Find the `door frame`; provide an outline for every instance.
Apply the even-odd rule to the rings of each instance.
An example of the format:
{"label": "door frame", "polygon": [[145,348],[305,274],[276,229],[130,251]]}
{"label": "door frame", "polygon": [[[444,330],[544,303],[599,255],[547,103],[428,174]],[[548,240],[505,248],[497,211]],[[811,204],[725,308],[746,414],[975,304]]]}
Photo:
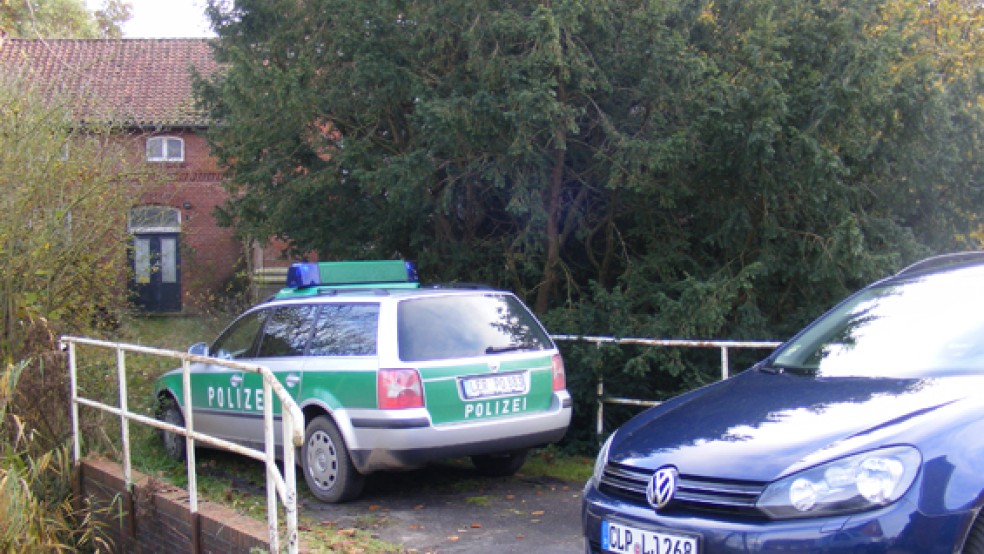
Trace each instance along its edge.
{"label": "door frame", "polygon": [[182,311],[181,240],[181,211],[169,206],[147,205],[131,208],[127,218],[128,232],[132,235],[129,262],[131,276],[127,283],[137,305],[145,312],[178,312]]}

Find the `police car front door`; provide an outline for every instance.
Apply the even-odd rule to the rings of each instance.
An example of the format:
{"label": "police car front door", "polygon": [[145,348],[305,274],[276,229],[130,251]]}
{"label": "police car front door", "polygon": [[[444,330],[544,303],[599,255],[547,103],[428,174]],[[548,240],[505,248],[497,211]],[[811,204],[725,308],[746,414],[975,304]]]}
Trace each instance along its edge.
{"label": "police car front door", "polygon": [[[283,306],[271,310],[258,340],[255,363],[268,367],[287,392],[296,400],[301,392],[305,349],[310,337],[316,306]],[[274,432],[279,443],[282,432],[281,417],[282,409],[280,400],[272,393],[268,398],[264,391],[262,378],[259,374],[245,373],[242,392],[245,400],[240,407],[243,419],[251,423],[244,425],[245,441],[261,449],[264,442],[263,414],[267,403],[272,406],[275,419]]]}
{"label": "police car front door", "polygon": [[196,431],[215,437],[236,441],[242,440],[238,406],[241,402],[241,390],[244,377],[243,372],[215,364],[203,364],[192,368],[192,400],[194,408],[194,427]]}
{"label": "police car front door", "polygon": [[[203,364],[194,368],[191,375],[193,392],[192,396],[196,431],[242,443],[246,435],[242,419],[242,407],[251,400],[244,392],[246,375],[244,371],[215,364]],[[221,359],[248,362],[255,357],[257,337],[267,316],[267,311],[260,310],[245,314],[226,329],[212,345],[210,356]]]}

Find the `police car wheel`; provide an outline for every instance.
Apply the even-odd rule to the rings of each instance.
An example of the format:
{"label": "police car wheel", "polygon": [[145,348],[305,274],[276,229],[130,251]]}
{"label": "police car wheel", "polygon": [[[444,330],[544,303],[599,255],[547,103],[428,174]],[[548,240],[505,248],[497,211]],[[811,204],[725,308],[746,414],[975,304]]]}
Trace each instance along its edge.
{"label": "police car wheel", "polygon": [[311,492],[318,500],[328,503],[338,503],[354,499],[361,493],[364,483],[364,476],[358,473],[351,461],[349,454],[339,431],[331,419],[325,416],[319,416],[310,421],[306,428],[305,439],[301,458],[305,479]]}
{"label": "police car wheel", "polygon": [[478,471],[483,474],[489,476],[502,477],[514,475],[525,463],[528,451],[523,450],[521,451],[490,455],[472,456],[472,461]]}
{"label": "police car wheel", "polygon": [[[184,461],[186,457],[186,441],[185,437],[176,433],[169,432],[161,430],[161,438],[166,454],[171,458],[178,461]],[[161,400],[161,405],[158,417],[161,421],[177,426],[181,427],[185,426],[183,415],[180,408],[175,400],[171,396]]]}

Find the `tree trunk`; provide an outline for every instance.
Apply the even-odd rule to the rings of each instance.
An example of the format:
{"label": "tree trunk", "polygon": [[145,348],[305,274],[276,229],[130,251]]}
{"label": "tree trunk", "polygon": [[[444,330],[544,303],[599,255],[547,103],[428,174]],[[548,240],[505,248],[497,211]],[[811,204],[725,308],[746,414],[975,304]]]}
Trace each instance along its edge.
{"label": "tree trunk", "polygon": [[560,208],[564,169],[565,151],[563,147],[563,131],[558,131],[558,144],[555,148],[553,164],[549,185],[547,189],[546,208],[547,215],[546,230],[547,247],[542,280],[538,289],[534,309],[539,314],[544,314],[549,306],[549,301],[556,287],[560,262]]}

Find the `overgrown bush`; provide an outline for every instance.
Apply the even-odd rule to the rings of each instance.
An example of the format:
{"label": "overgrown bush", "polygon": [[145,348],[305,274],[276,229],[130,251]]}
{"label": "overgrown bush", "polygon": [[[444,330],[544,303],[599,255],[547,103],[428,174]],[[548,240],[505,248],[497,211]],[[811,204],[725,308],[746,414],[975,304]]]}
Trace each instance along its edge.
{"label": "overgrown bush", "polygon": [[27,333],[34,328],[31,323],[43,321],[56,333],[65,330],[79,331],[114,322],[127,302],[125,280],[127,233],[125,217],[129,208],[139,200],[142,188],[152,176],[132,169],[127,160],[128,138],[109,125],[90,124],[81,129],[75,124],[68,103],[60,101],[57,95],[40,93],[11,75],[0,79],[0,190],[0,209],[5,216],[0,221],[0,358],[8,362],[30,356]]}
{"label": "overgrown bush", "polygon": [[117,129],[91,122],[81,129],[74,120],[69,104],[50,92],[42,94],[11,74],[0,77],[0,184],[0,209],[4,215],[0,224],[0,460],[0,552],[103,550],[107,547],[88,524],[87,512],[71,494],[70,477],[71,471],[68,378],[63,354],[58,351],[57,340],[61,334],[86,334],[102,326],[114,325],[126,308],[126,213],[154,177],[132,169],[127,160],[128,138]]}

